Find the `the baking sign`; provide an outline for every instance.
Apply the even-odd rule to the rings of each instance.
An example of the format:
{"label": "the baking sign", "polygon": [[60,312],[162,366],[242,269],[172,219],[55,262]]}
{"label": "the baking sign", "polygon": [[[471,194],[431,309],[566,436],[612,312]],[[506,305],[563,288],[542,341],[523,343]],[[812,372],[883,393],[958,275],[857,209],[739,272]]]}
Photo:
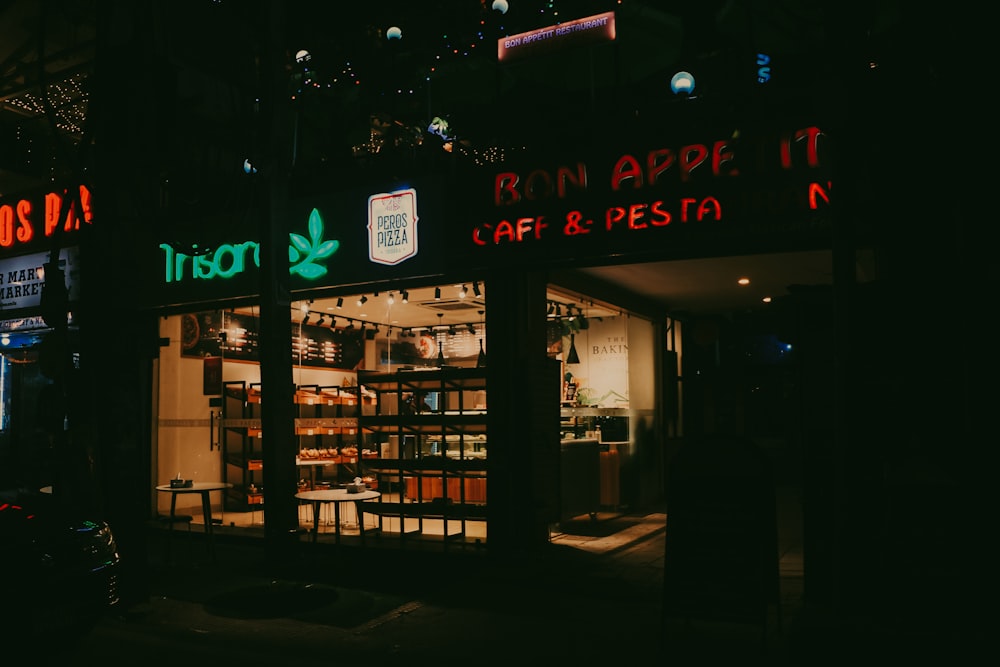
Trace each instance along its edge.
{"label": "the baking sign", "polygon": [[371,195],[368,199],[368,217],[369,257],[372,262],[385,265],[395,265],[415,256],[418,252],[417,233],[417,196],[414,188]]}

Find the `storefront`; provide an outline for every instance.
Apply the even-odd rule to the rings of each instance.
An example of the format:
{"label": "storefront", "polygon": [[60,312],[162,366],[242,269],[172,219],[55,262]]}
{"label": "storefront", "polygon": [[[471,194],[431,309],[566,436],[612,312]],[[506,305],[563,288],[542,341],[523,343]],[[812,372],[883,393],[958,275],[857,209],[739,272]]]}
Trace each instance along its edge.
{"label": "storefront", "polygon": [[[404,540],[412,537],[510,549],[547,538],[560,521],[601,510],[626,511],[661,501],[671,443],[683,436],[682,321],[666,307],[633,308],[628,293],[608,296],[580,281],[575,269],[750,253],[824,249],[830,245],[829,137],[808,124],[755,137],[723,136],[647,139],[635,146],[603,141],[600,148],[555,158],[526,155],[449,178],[423,177],[293,199],[281,219],[288,242],[288,292],[278,291],[277,326],[270,330],[262,300],[262,247],[252,230],[243,238],[192,238],[159,243],[151,311],[159,313],[160,350],[155,383],[154,487],[176,479],[218,482],[228,486],[212,500],[214,518],[227,526],[293,532],[312,526],[311,506],[294,494],[359,482],[381,494],[358,505],[364,527]],[[281,436],[269,439],[264,408],[268,396],[266,338],[289,350],[278,377],[290,379]],[[169,494],[155,494],[153,505],[161,516],[169,510]]]}
{"label": "storefront", "polygon": [[81,348],[76,314],[82,291],[80,242],[92,222],[89,188],[81,185],[78,190],[26,194],[8,201],[0,201],[0,381],[0,462],[4,483],[32,489],[60,486],[63,490],[81,484],[89,471],[76,469],[75,463],[87,458],[80,452],[86,448],[86,417],[67,395],[79,369]]}

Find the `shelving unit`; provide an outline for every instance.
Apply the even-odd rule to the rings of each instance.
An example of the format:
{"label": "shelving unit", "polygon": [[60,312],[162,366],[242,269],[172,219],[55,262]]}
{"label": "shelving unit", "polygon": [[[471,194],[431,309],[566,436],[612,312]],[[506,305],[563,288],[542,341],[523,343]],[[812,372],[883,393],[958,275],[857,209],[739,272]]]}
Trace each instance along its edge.
{"label": "shelving unit", "polygon": [[244,381],[231,381],[223,383],[222,449],[223,459],[222,473],[223,481],[234,485],[223,494],[224,510],[244,512],[258,510],[263,503],[263,493],[261,488],[263,463],[263,445],[261,429],[260,405],[261,395],[259,383],[248,383]]}
{"label": "shelving unit", "polygon": [[[361,433],[370,437],[383,454],[377,458],[363,460],[363,467],[399,489],[398,502],[383,501],[368,510],[399,518],[401,536],[423,533],[425,519],[431,518],[443,520],[444,540],[464,539],[468,520],[485,520],[487,503],[486,416],[486,384],[484,368],[447,368],[403,370],[390,373],[359,370],[358,382],[376,396],[374,406],[362,410],[358,422]],[[408,396],[431,398],[429,406],[419,400],[408,402]],[[416,523],[416,530],[406,530],[408,524]]]}
{"label": "shelving unit", "polygon": [[[369,454],[364,451],[358,438],[358,414],[361,400],[358,386],[348,387],[308,385],[297,386],[295,401],[298,407],[295,430],[299,440],[299,448],[296,462],[307,474],[301,478],[308,477],[308,484],[310,488],[323,481],[338,483],[351,480],[360,471],[357,466],[358,459]],[[324,469],[335,465],[335,473],[330,480],[325,479]]]}

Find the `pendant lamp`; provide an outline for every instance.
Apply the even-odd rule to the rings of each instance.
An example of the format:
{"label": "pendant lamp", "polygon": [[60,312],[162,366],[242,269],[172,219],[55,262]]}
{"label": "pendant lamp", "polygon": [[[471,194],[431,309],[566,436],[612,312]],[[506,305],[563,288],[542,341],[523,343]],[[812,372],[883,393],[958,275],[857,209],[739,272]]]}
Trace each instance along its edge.
{"label": "pendant lamp", "polygon": [[569,364],[579,364],[580,360],[577,351],[575,347],[575,334],[570,334],[571,341],[570,348],[567,356],[566,363]]}
{"label": "pendant lamp", "polygon": [[484,368],[486,365],[486,355],[484,350],[482,337],[479,340],[479,352],[476,367],[479,368]]}

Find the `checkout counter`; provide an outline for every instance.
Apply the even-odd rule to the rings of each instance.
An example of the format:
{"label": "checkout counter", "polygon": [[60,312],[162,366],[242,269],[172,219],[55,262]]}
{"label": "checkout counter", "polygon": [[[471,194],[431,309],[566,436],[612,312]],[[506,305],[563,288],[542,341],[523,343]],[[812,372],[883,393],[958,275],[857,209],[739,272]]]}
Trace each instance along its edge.
{"label": "checkout counter", "polygon": [[587,513],[594,519],[601,505],[601,497],[600,444],[596,438],[569,438],[560,440],[560,521],[565,521]]}

